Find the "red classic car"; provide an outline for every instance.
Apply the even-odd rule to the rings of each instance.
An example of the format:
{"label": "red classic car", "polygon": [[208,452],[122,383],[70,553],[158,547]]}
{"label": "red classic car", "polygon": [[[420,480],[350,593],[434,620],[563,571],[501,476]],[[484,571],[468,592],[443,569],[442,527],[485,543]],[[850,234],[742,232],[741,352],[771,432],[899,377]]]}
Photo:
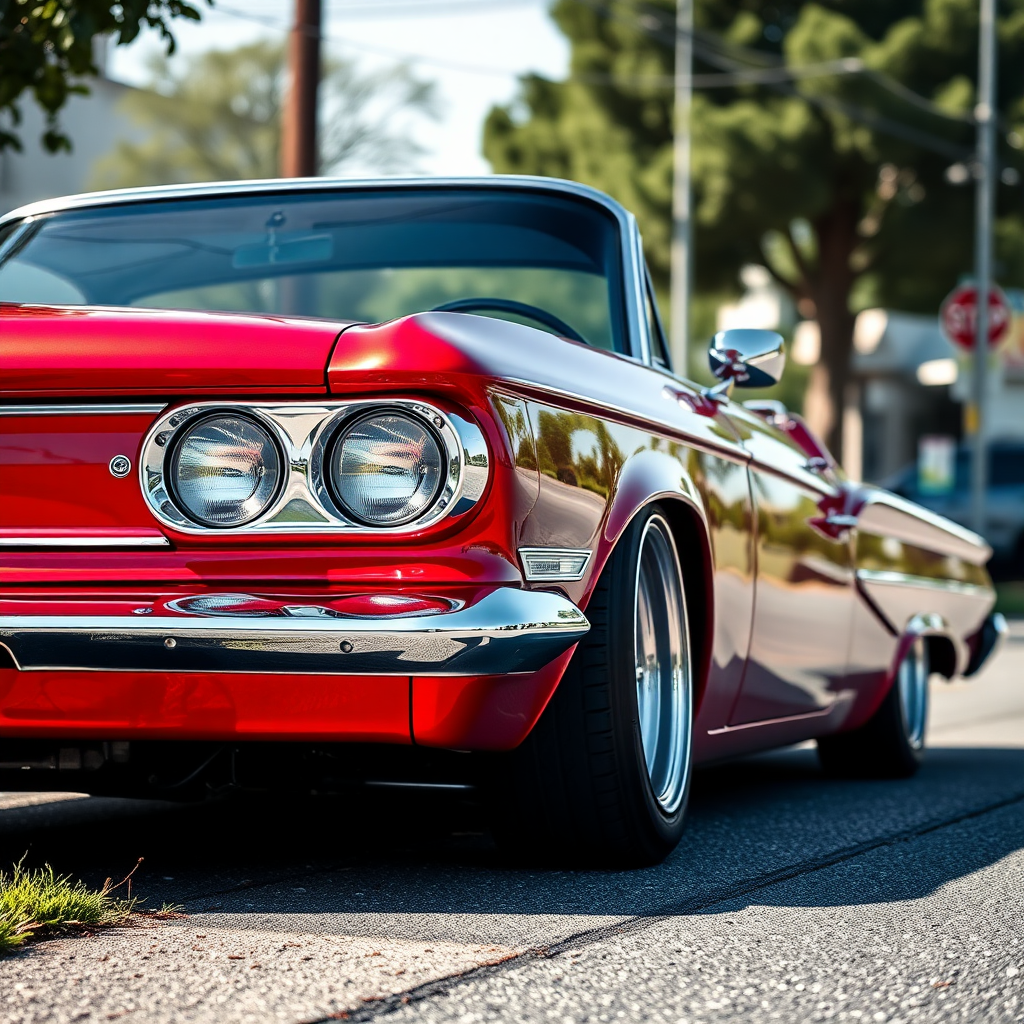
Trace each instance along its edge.
{"label": "red classic car", "polygon": [[499,842],[576,859],[637,864],[661,859],[680,839],[692,765],[814,738],[829,771],[894,776],[914,772],[924,745],[929,675],[972,675],[1003,635],[985,565],[991,551],[978,537],[885,491],[850,481],[800,420],[775,403],[734,403],[731,389],[775,382],[783,369],[782,339],[767,331],[724,331],[710,343],[717,387],[703,390],[673,374],[634,218],[605,195],[571,182],[499,176],[482,180],[276,181],[161,188],[71,197],[21,209],[0,220],[0,787],[189,796],[227,786],[475,786],[487,799]]}

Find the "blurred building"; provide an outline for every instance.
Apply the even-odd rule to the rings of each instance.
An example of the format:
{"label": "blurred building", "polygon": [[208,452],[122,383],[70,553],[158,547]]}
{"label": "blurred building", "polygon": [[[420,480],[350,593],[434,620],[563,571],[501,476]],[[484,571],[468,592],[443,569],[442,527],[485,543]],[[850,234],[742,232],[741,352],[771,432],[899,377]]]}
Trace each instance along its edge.
{"label": "blurred building", "polygon": [[[879,481],[918,459],[921,437],[948,437],[958,442],[963,438],[964,407],[971,395],[971,355],[951,344],[940,331],[937,317],[870,309],[859,316],[855,340],[854,373],[859,385],[859,408],[862,424],[862,478]],[[992,439],[1024,441],[1024,361],[1019,350],[1022,321],[1017,317],[1010,335],[991,358],[986,402],[987,434]]]}
{"label": "blurred building", "polygon": [[[853,382],[844,416],[845,468],[851,477],[878,482],[919,459],[921,438],[948,438],[958,444],[963,438],[964,407],[971,391],[971,356],[948,341],[940,331],[938,315],[921,315],[871,308],[858,314],[854,333]],[[763,267],[749,266],[740,275],[746,291],[738,301],[718,309],[718,328],[751,327],[779,330],[790,335],[789,356],[794,363],[813,368],[820,358],[820,333],[815,320],[796,321],[794,306]],[[1009,334],[992,358],[987,407],[987,426],[989,438],[1024,441],[1024,292],[1009,290],[1006,294],[1016,314]]]}
{"label": "blurred building", "polygon": [[[846,414],[845,431],[849,450],[845,467],[852,476],[871,481],[881,481],[918,459],[922,437],[947,437],[958,444],[963,438],[964,407],[971,393],[971,356],[945,339],[936,316],[872,309],[858,315],[854,337],[853,375],[855,380]],[[1024,440],[1024,317],[1017,316],[1010,335],[993,356],[988,380],[987,431],[992,439]],[[795,362],[807,365],[817,363],[820,345],[816,322],[804,321],[796,326],[790,353]],[[1020,294],[1014,296],[1018,305],[1023,305]]]}
{"label": "blurred building", "polygon": [[740,280],[744,287],[744,293],[737,302],[720,306],[717,315],[717,330],[721,331],[736,328],[756,328],[788,332],[794,325],[797,319],[795,307],[791,299],[772,278],[768,270],[762,266],[751,264],[743,267],[740,273]]}
{"label": "blurred building", "polygon": [[919,439],[925,436],[946,436],[958,441],[963,431],[961,399],[954,391],[959,371],[956,351],[939,330],[938,317],[872,309],[859,314],[855,331],[853,371],[857,383],[855,403],[861,426],[861,478],[878,482],[918,458]]}
{"label": "blurred building", "polygon": [[119,110],[119,100],[133,88],[110,80],[106,75],[106,49],[104,40],[96,47],[96,62],[102,75],[88,81],[89,95],[72,95],[61,114],[61,124],[72,141],[73,151],[50,154],[43,149],[40,139],[45,129],[45,115],[30,95],[21,100],[22,122],[16,129],[24,147],[21,153],[8,149],[0,153],[0,213],[46,198],[82,192],[88,189],[94,161],[112,152],[120,140],[138,140],[141,131]]}

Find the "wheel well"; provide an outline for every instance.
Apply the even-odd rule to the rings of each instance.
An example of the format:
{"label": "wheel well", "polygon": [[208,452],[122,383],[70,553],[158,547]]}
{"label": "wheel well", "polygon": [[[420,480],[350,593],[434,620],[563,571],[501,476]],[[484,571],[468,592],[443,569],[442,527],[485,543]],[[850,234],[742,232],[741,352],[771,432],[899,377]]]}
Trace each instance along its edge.
{"label": "wheel well", "polygon": [[957,655],[955,646],[950,638],[942,635],[930,635],[926,639],[929,661],[929,665],[932,671],[941,675],[947,679],[951,679],[957,674]]}
{"label": "wheel well", "polygon": [[702,700],[709,674],[713,642],[714,612],[712,583],[713,575],[711,556],[704,524],[697,513],[683,501],[662,499],[660,503],[664,509],[670,524],[680,560],[683,576],[691,643],[694,651],[693,666],[695,685],[695,712]]}

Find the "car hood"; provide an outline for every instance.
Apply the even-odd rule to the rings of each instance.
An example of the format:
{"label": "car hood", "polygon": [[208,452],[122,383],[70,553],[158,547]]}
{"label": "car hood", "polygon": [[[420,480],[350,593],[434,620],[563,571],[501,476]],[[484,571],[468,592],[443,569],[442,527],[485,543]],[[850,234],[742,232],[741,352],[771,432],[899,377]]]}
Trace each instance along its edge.
{"label": "car hood", "polygon": [[229,392],[234,395],[273,393],[326,393],[326,369],[336,339],[347,323],[264,315],[159,310],[37,306],[0,304],[0,397],[199,394]]}

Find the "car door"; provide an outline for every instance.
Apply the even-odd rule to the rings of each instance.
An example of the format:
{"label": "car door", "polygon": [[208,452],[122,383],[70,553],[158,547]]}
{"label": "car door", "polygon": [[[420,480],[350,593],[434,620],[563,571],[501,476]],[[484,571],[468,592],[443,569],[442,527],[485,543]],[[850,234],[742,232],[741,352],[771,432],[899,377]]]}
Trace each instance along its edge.
{"label": "car door", "polygon": [[844,492],[841,481],[825,466],[818,467],[784,430],[740,405],[729,402],[727,414],[752,458],[749,469],[756,521],[755,605],[750,649],[744,677],[729,720],[733,726],[801,715],[826,714],[845,691],[854,600],[854,560],[850,525],[843,515]]}
{"label": "car door", "polygon": [[[705,504],[712,563],[714,606],[711,614],[712,636],[707,683],[697,709],[693,737],[695,759],[699,760],[717,755],[714,743],[709,739],[726,727],[742,682],[749,649],[754,607],[754,517],[746,460],[693,451],[690,471]],[[741,454],[736,431],[720,403],[703,396],[698,386],[670,373],[668,348],[648,271],[646,285],[646,312],[652,364],[664,373],[661,397],[675,400],[667,419],[677,425],[687,419],[691,430],[699,424],[705,439],[717,438]]]}

